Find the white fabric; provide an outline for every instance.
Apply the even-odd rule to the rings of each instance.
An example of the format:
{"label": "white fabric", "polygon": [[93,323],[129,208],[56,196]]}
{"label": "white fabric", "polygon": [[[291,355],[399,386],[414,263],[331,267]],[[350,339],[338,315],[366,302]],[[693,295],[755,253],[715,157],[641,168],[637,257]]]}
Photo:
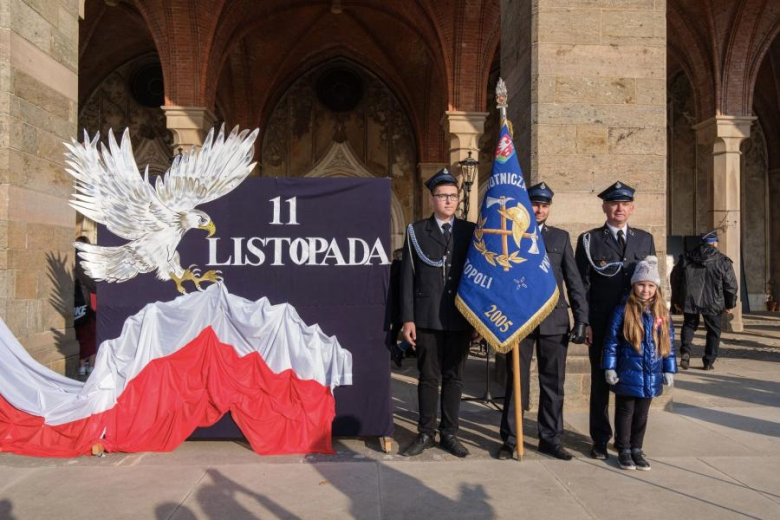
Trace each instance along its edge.
{"label": "white fabric", "polygon": [[607,228],[615,241],[618,241],[618,237],[617,234],[619,230],[623,230],[624,234],[624,239],[627,243],[628,237],[628,226],[627,224],[620,228],[613,226],[608,223],[606,223]]}
{"label": "white fabric", "polygon": [[224,284],[212,284],[204,291],[187,294],[169,302],[158,302],[150,304],[126,321],[119,337],[101,344],[93,372],[85,383],[66,378],[42,366],[33,359],[0,319],[0,394],[17,409],[44,418],[47,424],[54,425],[72,422],[109,409],[114,405],[128,383],[152,360],[170,355],[189,343],[208,326],[212,327],[221,342],[232,346],[240,357],[257,351],[275,374],[291,368],[300,379],[313,380],[331,388],[352,384],[352,358],[350,353],[341,347],[335,337],[325,335],[317,324],[307,326],[290,304],[271,305],[266,297],[254,302],[229,294]]}
{"label": "white fabric", "polygon": [[454,227],[454,216],[452,217],[448,220],[442,220],[435,216],[434,217],[440,230],[443,236],[444,232],[443,228],[444,224],[450,224],[450,228],[451,232]]}

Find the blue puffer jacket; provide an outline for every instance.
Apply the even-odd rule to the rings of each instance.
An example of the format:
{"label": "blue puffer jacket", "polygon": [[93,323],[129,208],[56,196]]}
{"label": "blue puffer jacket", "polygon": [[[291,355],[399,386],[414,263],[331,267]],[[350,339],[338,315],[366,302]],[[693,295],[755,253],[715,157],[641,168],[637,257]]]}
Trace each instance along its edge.
{"label": "blue puffer jacket", "polygon": [[643,313],[642,317],[644,332],[644,339],[642,343],[642,354],[638,353],[634,348],[623,336],[623,330],[625,307],[624,303],[617,307],[613,314],[604,342],[602,361],[602,369],[616,371],[619,379],[618,383],[611,388],[616,394],[644,398],[651,398],[661,395],[663,391],[663,373],[677,373],[677,366],[674,345],[674,326],[670,321],[670,339],[672,344],[670,354],[665,358],[660,358],[657,353],[652,331],[654,323],[652,314],[648,312]]}

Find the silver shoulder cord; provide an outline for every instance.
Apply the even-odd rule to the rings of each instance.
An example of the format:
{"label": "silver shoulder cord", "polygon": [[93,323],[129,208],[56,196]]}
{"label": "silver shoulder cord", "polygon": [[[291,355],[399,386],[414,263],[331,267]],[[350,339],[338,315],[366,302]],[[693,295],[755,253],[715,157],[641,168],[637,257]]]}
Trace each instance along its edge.
{"label": "silver shoulder cord", "polygon": [[[409,248],[410,256],[412,244],[418,256],[422,262],[432,267],[442,268],[442,275],[446,280],[446,262],[447,254],[444,255],[441,260],[436,261],[429,258],[423,253],[416,238],[412,224],[408,224],[407,231],[409,239],[407,242]],[[414,274],[414,264],[412,261],[412,268]]]}
{"label": "silver shoulder cord", "polygon": [[[601,266],[596,266],[591,257],[590,250],[590,233],[587,232],[583,234],[582,240],[587,259],[594,270],[604,277],[613,277],[618,274],[623,266],[623,262],[614,262]],[[616,269],[610,274],[604,272],[608,269]]]}

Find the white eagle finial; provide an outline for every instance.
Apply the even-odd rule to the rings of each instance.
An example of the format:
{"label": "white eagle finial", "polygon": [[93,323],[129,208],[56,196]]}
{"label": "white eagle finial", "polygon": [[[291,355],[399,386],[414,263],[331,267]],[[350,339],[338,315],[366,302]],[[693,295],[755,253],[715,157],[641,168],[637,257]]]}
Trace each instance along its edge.
{"label": "white eagle finial", "polygon": [[78,242],[74,243],[87,275],[98,281],[123,282],[139,274],[155,271],[159,280],[173,280],[179,292],[185,293],[183,282],[189,280],[199,289],[201,282],[218,282],[220,272],[211,270],[203,274],[193,266],[183,270],[176,249],[184,234],[191,229],[207,230],[212,237],[216,228],[209,215],[195,207],[226,195],[240,184],[253,169],[254,142],[260,130],[238,132],[238,126],[225,138],[223,124],[216,138],[212,128],[199,151],[194,148],[176,157],[164,177],[158,177],[153,188],[149,181],[148,165],[142,177],[133,156],[128,129],[124,131],[120,145],[116,142],[113,132],[109,130],[108,147],[101,143],[98,151],[99,132],[91,139],[84,131],[84,142],[67,144],[67,172],[75,178],[75,191],[70,202],[71,206],[88,218],[105,225],[110,232],[130,241],[122,246],[106,247]]}

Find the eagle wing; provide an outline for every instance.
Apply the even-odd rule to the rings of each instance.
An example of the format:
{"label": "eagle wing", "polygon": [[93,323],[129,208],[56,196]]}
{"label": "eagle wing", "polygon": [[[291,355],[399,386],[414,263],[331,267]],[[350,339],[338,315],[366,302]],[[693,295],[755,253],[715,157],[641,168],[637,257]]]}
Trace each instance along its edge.
{"label": "eagle wing", "polygon": [[140,174],[134,158],[128,130],[126,128],[119,145],[110,129],[108,135],[108,147],[101,143],[98,153],[99,132],[90,140],[85,130],[83,144],[73,140],[71,144],[64,143],[69,151],[66,155],[67,172],[75,178],[75,191],[69,204],[85,216],[104,225],[114,234],[128,240],[137,240],[149,234],[171,228],[179,224],[179,215],[162,203],[148,180],[148,166],[143,177]]}
{"label": "eagle wing", "polygon": [[250,133],[246,130],[240,132],[236,126],[226,138],[223,125],[214,139],[214,128],[209,132],[200,150],[193,148],[188,152],[176,157],[163,178],[158,178],[156,182],[156,192],[163,204],[176,211],[185,211],[223,196],[233,190],[249,175],[256,163],[251,162],[254,155],[254,142],[259,132],[258,128]]}

